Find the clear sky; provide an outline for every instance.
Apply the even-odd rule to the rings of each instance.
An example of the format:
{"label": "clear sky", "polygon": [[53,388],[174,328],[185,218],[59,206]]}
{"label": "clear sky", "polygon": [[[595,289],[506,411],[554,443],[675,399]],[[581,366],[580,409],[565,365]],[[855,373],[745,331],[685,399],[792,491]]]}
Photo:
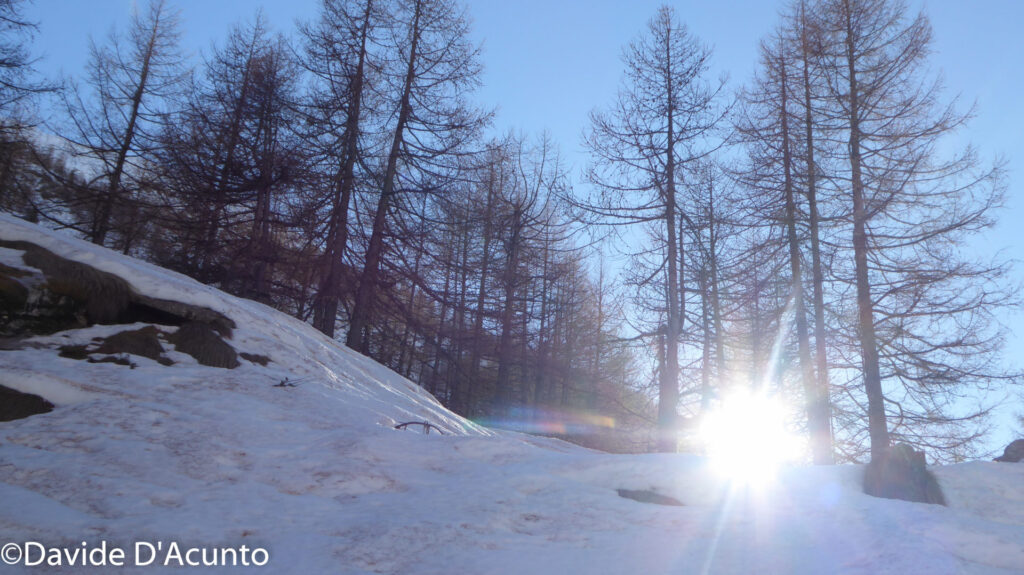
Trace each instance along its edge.
{"label": "clear sky", "polygon": [[[548,131],[578,172],[586,161],[578,143],[590,110],[611,103],[620,81],[622,47],[641,30],[663,0],[472,0],[466,3],[474,24],[473,33],[484,48],[485,85],[478,95],[480,104],[499,107],[495,130]],[[911,10],[925,8],[934,30],[933,66],[944,74],[949,95],[960,94],[965,107],[977,101],[977,115],[962,138],[977,145],[985,158],[1001,155],[1010,162],[1009,201],[997,229],[977,245],[984,252],[1003,248],[1009,258],[1024,256],[1024,105],[1024,37],[1019,30],[1024,18],[1024,2],[1017,0],[910,0]],[[694,34],[714,48],[715,74],[729,73],[731,89],[745,82],[756,67],[758,42],[775,27],[782,1],[738,1],[678,0],[669,2]],[[113,24],[123,29],[133,5],[133,0],[36,0],[28,14],[42,26],[33,48],[44,58],[37,67],[46,73],[80,74],[85,65],[89,34],[100,41]],[[296,19],[308,20],[316,16],[317,0],[168,0],[182,11],[185,49],[194,53],[207,48],[212,40],[221,41],[231,23],[250,18],[260,5],[277,31],[291,33]],[[1024,313],[1004,317],[1015,333],[1007,350],[1011,364],[1024,365]],[[1024,266],[1018,266],[1015,276],[1024,280]]]}
{"label": "clear sky", "polygon": [[[620,54],[623,46],[640,31],[662,0],[470,0],[466,5],[474,23],[473,32],[484,48],[484,87],[478,93],[480,104],[498,107],[496,130],[519,129],[532,133],[548,130],[578,170],[586,161],[578,144],[590,110],[612,102],[621,74]],[[911,9],[923,7],[934,25],[934,67],[943,72],[950,94],[960,94],[965,105],[978,101],[978,114],[964,135],[988,156],[1003,155],[1010,161],[1011,177],[1010,207],[990,245],[1009,249],[1014,257],[1024,246],[1024,201],[1017,198],[1020,185],[1012,183],[1024,167],[1024,39],[1019,26],[1024,20],[1024,3],[1017,0],[912,0]],[[748,79],[757,64],[757,43],[777,22],[776,13],[783,2],[679,0],[670,2],[695,35],[714,47],[715,74],[728,72],[733,89]],[[81,74],[86,60],[89,35],[101,41],[111,26],[124,27],[135,0],[35,0],[28,13],[42,26],[33,49],[43,57],[38,68],[47,73]],[[195,54],[209,47],[211,40],[221,41],[231,23],[250,18],[260,5],[275,29],[289,34],[296,20],[315,17],[318,0],[168,0],[182,11],[185,49]]]}

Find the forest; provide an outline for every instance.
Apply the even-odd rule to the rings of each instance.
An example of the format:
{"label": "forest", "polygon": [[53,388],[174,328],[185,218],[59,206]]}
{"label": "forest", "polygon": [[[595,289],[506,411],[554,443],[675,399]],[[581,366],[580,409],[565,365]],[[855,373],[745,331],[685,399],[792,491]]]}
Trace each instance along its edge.
{"label": "forest", "polygon": [[585,166],[568,165],[550,136],[501,130],[491,104],[474,99],[485,61],[470,37],[470,9],[453,0],[319,0],[317,17],[278,32],[255,10],[194,59],[180,47],[181,22],[172,0],[140,2],[129,26],[93,41],[88,66],[77,78],[45,78],[36,71],[30,44],[39,25],[24,16],[25,0],[0,0],[0,210],[151,262],[287,313],[416,382],[452,411],[482,423],[560,437],[591,447],[618,452],[696,450],[691,431],[725,394],[736,389],[762,389],[789,405],[793,427],[807,439],[806,460],[819,464],[862,461],[900,441],[925,451],[934,462],[962,461],[982,455],[997,391],[1021,380],[1000,359],[1006,332],[999,315],[1017,303],[1006,260],[964,251],[971,239],[993,226],[1008,189],[1004,165],[955,140],[971,119],[973,109],[947,93],[929,61],[932,32],[928,19],[899,0],[789,0],[761,44],[756,74],[737,83],[710,75],[713,52],[669,5],[658,10],[622,51],[620,91],[596,97],[582,142],[589,159]]}

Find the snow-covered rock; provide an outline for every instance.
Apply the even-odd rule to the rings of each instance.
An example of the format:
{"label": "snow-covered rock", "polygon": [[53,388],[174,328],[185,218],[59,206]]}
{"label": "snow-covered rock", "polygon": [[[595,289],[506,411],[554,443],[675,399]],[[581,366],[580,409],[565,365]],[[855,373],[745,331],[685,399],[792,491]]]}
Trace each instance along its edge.
{"label": "snow-covered rock", "polygon": [[[1024,465],[977,462],[935,469],[948,507],[872,498],[861,493],[862,467],[784,468],[773,483],[757,489],[733,485],[712,473],[703,458],[684,455],[607,455],[543,438],[489,430],[449,412],[422,389],[371,360],[342,347],[306,325],[258,303],[231,297],[181,275],[0,215],[0,239],[25,241],[123,278],[135,292],[211,309],[233,320],[236,326],[228,342],[238,350],[270,357],[267,366],[243,360],[236,369],[206,368],[184,353],[168,350],[173,366],[132,355],[135,367],[58,357],[57,349],[143,326],[98,325],[29,339],[13,350],[0,350],[0,385],[42,396],[57,406],[52,412],[0,424],[0,545],[4,555],[53,549],[123,548],[128,554],[125,572],[159,572],[169,549],[265,549],[267,573],[811,573],[1024,573]],[[654,492],[679,501],[683,506],[654,505],[617,496],[619,490]],[[152,566],[131,567],[136,544],[162,548]],[[426,421],[446,432],[425,434],[414,426],[398,431],[394,425],[406,421]],[[19,264],[17,249],[0,253],[6,265]],[[59,572],[97,571],[67,562]],[[22,561],[5,572],[33,571]],[[277,386],[287,378],[297,386]]]}

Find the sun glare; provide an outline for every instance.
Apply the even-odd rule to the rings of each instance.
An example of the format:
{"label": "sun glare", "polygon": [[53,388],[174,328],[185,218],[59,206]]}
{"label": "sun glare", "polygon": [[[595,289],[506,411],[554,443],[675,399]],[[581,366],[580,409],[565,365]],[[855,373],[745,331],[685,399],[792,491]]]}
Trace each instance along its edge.
{"label": "sun glare", "polygon": [[754,485],[763,484],[773,478],[782,464],[796,460],[800,456],[801,446],[799,438],[787,429],[787,408],[780,400],[761,393],[746,392],[731,395],[725,398],[718,407],[706,416],[700,428],[700,434],[711,464],[716,471],[733,480]]}

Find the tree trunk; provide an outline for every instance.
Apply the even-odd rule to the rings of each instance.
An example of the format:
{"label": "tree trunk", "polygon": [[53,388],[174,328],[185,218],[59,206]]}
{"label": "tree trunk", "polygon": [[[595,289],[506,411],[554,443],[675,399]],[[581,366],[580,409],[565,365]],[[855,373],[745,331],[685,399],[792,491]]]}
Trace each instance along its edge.
{"label": "tree trunk", "polygon": [[665,360],[659,384],[659,396],[658,417],[659,439],[658,450],[662,452],[675,452],[677,448],[677,406],[679,397],[678,378],[679,371],[678,354],[678,344],[681,331],[679,313],[678,256],[676,232],[675,156],[674,141],[674,97],[672,91],[672,64],[671,43],[667,41],[667,75],[666,81],[667,119],[667,137],[665,185],[665,208],[664,217],[666,228],[667,250],[667,287],[666,300],[668,304],[666,330]]}
{"label": "tree trunk", "polygon": [[351,81],[352,100],[346,117],[345,136],[345,157],[335,185],[337,190],[336,203],[332,212],[326,252],[327,266],[327,273],[322,276],[317,298],[318,302],[314,309],[314,327],[330,337],[334,336],[335,327],[340,297],[341,271],[348,238],[348,212],[355,181],[354,169],[358,154],[361,101],[364,78],[365,59],[367,52],[367,40],[372,4],[372,0],[367,0],[361,33],[359,57],[355,73]]}
{"label": "tree trunk", "polygon": [[414,17],[410,29],[410,52],[400,104],[399,114],[389,155],[382,189],[377,206],[363,270],[360,280],[350,326],[346,341],[347,346],[368,355],[368,340],[365,333],[373,314],[373,308],[377,293],[380,264],[383,249],[385,225],[391,197],[394,192],[397,164],[404,139],[404,131],[410,112],[410,102],[412,86],[415,76],[415,65],[417,57],[417,47],[421,31],[419,25],[423,0],[418,0],[415,5]]}
{"label": "tree trunk", "polygon": [[483,337],[483,326],[485,298],[490,259],[490,249],[493,232],[491,224],[493,213],[497,182],[495,181],[496,175],[492,164],[488,178],[487,197],[484,214],[483,245],[481,260],[480,280],[476,297],[476,313],[474,318],[472,355],[470,365],[470,375],[467,382],[466,400],[467,404],[466,416],[472,416],[475,411],[474,394],[479,376]]}
{"label": "tree trunk", "polygon": [[812,408],[814,420],[823,426],[811,434],[813,462],[817,465],[834,464],[832,444],[828,365],[826,345],[823,291],[823,272],[820,253],[819,216],[817,208],[816,167],[809,61],[810,51],[807,41],[806,17],[801,3],[801,56],[803,67],[803,83],[805,136],[807,160],[807,191],[810,232],[813,300],[817,385],[814,390]]}
{"label": "tree trunk", "polygon": [[145,93],[150,69],[150,64],[158,35],[159,18],[154,22],[143,58],[138,84],[131,98],[131,109],[129,113],[127,126],[121,140],[121,145],[117,152],[114,169],[110,176],[106,193],[101,197],[93,223],[90,239],[92,243],[103,245],[110,227],[111,212],[114,205],[123,201],[120,196],[121,180],[128,155],[135,136],[141,101]]}
{"label": "tree trunk", "polygon": [[698,273],[698,284],[701,294],[701,318],[702,340],[701,383],[701,395],[700,414],[706,414],[710,406],[711,396],[711,349],[712,351],[709,290],[706,271],[702,268]]}
{"label": "tree trunk", "polygon": [[510,379],[510,365],[512,358],[512,325],[514,317],[514,303],[519,251],[521,238],[523,213],[521,207],[517,205],[513,211],[511,223],[512,227],[506,260],[506,267],[504,273],[504,297],[498,353],[497,394],[500,407],[506,409],[511,406],[514,396]]}
{"label": "tree trunk", "polygon": [[849,103],[850,107],[849,126],[849,148],[852,180],[853,212],[853,240],[858,311],[858,329],[861,346],[864,383],[868,401],[869,429],[872,460],[883,455],[890,443],[887,427],[877,345],[873,319],[873,307],[868,266],[868,243],[866,230],[867,216],[862,178],[861,151],[861,135],[859,123],[859,98],[854,53],[852,20],[848,0],[845,2],[846,12],[846,51],[849,82]]}

